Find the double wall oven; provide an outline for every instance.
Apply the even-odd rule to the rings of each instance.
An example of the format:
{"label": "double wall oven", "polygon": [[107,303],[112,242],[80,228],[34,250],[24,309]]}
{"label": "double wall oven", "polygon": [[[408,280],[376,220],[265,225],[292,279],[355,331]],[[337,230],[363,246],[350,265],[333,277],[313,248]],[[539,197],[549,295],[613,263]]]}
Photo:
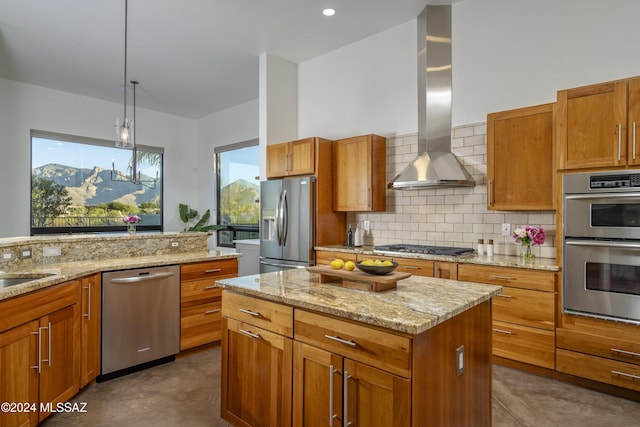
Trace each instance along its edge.
{"label": "double wall oven", "polygon": [[617,171],[564,174],[563,182],[563,312],[617,320],[640,324],[640,170],[621,170]]}

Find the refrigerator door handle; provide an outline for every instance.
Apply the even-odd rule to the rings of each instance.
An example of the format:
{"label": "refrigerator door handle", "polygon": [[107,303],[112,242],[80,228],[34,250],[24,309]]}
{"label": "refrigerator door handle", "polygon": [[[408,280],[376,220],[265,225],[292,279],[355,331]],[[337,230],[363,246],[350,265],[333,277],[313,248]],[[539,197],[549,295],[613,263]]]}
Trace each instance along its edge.
{"label": "refrigerator door handle", "polygon": [[287,194],[286,190],[283,190],[283,197],[282,212],[283,224],[282,229],[283,227],[282,240],[282,246],[286,245],[287,240],[288,230],[288,221],[289,217],[288,212],[288,201]]}
{"label": "refrigerator door handle", "polygon": [[282,200],[283,193],[281,190],[279,197],[278,204],[276,208],[276,228],[278,245],[282,247],[282,226],[283,222],[282,215],[282,206],[283,198]]}

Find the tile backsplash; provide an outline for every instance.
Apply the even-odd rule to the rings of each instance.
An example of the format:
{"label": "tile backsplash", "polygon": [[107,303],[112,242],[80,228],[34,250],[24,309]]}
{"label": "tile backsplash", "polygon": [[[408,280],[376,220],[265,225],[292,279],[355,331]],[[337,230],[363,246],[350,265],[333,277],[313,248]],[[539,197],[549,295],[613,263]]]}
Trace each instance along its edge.
{"label": "tile backsplash", "polygon": [[[452,150],[476,181],[475,187],[410,190],[387,190],[386,212],[364,213],[350,213],[347,220],[354,228],[357,222],[362,229],[365,220],[370,222],[370,231],[364,233],[364,245],[379,245],[397,243],[456,246],[477,248],[477,239],[493,239],[496,254],[507,255],[519,255],[521,248],[512,238],[501,236],[502,223],[510,223],[512,232],[517,226],[530,225],[543,227],[547,235],[545,245],[533,247],[534,255],[544,258],[555,258],[555,211],[489,211],[486,206],[486,176],[487,166],[486,123],[478,123],[452,128]],[[391,181],[402,169],[418,155],[418,134],[387,137],[387,162],[386,166],[387,182]]]}

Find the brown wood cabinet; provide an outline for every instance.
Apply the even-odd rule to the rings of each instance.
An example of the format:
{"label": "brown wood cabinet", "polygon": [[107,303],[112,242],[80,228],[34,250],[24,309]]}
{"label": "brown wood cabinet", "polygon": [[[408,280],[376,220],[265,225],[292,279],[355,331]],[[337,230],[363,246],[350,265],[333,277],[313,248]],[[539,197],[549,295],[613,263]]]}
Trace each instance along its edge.
{"label": "brown wood cabinet", "polygon": [[626,79],[559,91],[557,95],[557,127],[558,161],[559,169],[574,169],[624,166],[640,164],[640,148],[636,139],[636,126],[640,121],[640,77]]}
{"label": "brown wood cabinet", "polygon": [[386,138],[371,134],[334,141],[333,154],[333,176],[334,180],[333,193],[333,208],[337,211],[384,211],[386,207]]}
{"label": "brown wood cabinet", "polygon": [[267,178],[278,178],[287,176],[302,175],[313,175],[316,171],[316,146],[320,138],[313,137],[304,139],[276,144],[267,145]]}
{"label": "brown wood cabinet", "polygon": [[223,298],[222,373],[221,377],[222,403],[222,417],[234,426],[257,426],[284,427],[291,426],[293,331],[293,309],[286,306],[224,291]]}
{"label": "brown wood cabinet", "polygon": [[558,371],[633,390],[640,391],[640,326],[636,325],[571,315],[563,315],[561,324],[557,331],[557,367]]}
{"label": "brown wood cabinet", "polygon": [[215,286],[215,280],[233,277],[237,277],[238,269],[238,258],[200,262],[181,265],[181,299],[180,350],[184,350],[221,340],[221,289]]}
{"label": "brown wood cabinet", "polygon": [[81,357],[80,364],[81,366],[80,387],[84,387],[96,378],[100,374],[101,358],[101,274],[95,274],[81,279]]}
{"label": "brown wood cabinet", "polygon": [[356,262],[357,258],[356,254],[352,253],[332,251],[316,251],[316,264],[321,265],[326,265],[330,264],[333,260],[337,259],[341,259],[346,262],[347,261],[351,261]]}
{"label": "brown wood cabinet", "polygon": [[2,425],[35,425],[46,418],[50,413],[42,403],[52,409],[59,403],[66,401],[78,392],[80,373],[80,281],[74,281],[0,302],[0,345],[0,401],[6,402],[29,403],[33,411],[2,414]]}
{"label": "brown wood cabinet", "polygon": [[502,293],[493,298],[492,306],[493,314],[493,355],[550,369],[555,369],[555,339],[557,276],[555,272],[540,271],[515,268],[461,264],[458,267],[458,280],[500,285],[504,287]]}
{"label": "brown wood cabinet", "polygon": [[554,180],[555,174],[553,125],[555,114],[555,103],[553,103],[488,114],[487,119],[487,208],[491,210],[554,210]]}
{"label": "brown wood cabinet", "polygon": [[[341,318],[313,312],[227,291],[223,291],[222,411],[224,419],[236,426],[271,425],[318,426],[351,424],[365,427],[422,425],[457,426],[462,425],[489,426],[491,422],[491,366],[490,303],[486,302],[468,310],[419,335],[409,335]],[[456,368],[458,359],[456,350],[464,345],[464,372],[459,375]]]}

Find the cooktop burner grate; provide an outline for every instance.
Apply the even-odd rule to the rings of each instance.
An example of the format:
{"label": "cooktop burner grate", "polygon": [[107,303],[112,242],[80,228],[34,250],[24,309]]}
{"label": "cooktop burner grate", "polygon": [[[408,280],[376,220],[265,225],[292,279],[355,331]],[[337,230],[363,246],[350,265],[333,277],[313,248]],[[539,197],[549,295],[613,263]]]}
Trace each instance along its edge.
{"label": "cooktop burner grate", "polygon": [[455,256],[467,254],[475,252],[472,248],[462,248],[456,247],[436,246],[405,244],[393,244],[389,245],[374,246],[374,252],[381,253],[387,252],[400,253],[410,253],[447,256]]}

